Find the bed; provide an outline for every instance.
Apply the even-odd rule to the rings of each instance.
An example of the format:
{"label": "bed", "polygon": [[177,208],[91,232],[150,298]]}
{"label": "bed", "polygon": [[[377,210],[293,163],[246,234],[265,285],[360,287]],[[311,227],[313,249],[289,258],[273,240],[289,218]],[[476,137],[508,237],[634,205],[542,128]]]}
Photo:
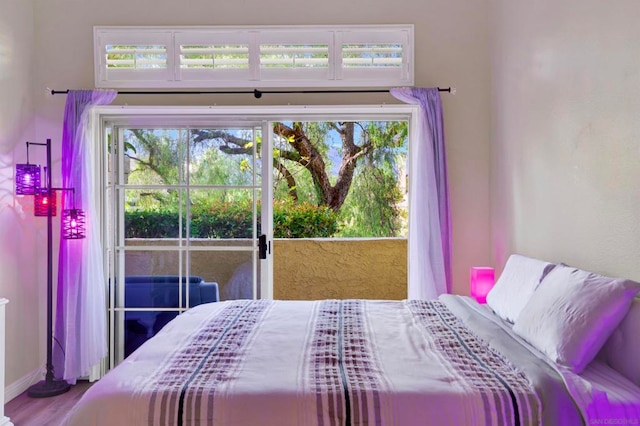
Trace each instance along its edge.
{"label": "bed", "polygon": [[[67,425],[469,425],[535,425],[640,424],[640,387],[633,381],[637,366],[624,360],[616,372],[616,352],[635,329],[640,300],[633,302],[634,284],[623,284],[626,300],[623,310],[593,355],[581,369],[552,355],[521,328],[518,321],[507,320],[499,305],[502,275],[490,304],[482,306],[470,297],[447,295],[428,301],[337,300],[305,301],[239,300],[199,305],[182,314],[91,387],[64,420]],[[540,288],[544,267],[533,274]],[[521,307],[520,317],[527,318],[530,302]]]}

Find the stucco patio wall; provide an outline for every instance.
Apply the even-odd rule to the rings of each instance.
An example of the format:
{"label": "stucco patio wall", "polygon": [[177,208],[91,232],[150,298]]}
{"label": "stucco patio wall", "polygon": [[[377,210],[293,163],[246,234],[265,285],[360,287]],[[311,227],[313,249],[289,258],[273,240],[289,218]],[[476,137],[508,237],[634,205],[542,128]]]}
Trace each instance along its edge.
{"label": "stucco patio wall", "polygon": [[[275,299],[298,300],[312,300],[332,298],[405,299],[407,294],[407,239],[275,239],[274,244],[274,295]],[[191,245],[194,249],[190,253],[191,274],[201,276],[207,281],[214,281],[219,284],[222,297],[239,292],[232,292],[231,286],[238,285],[238,278],[251,260],[251,252],[235,251],[198,251],[197,246],[238,245],[247,245],[247,241],[194,240]],[[125,262],[125,275],[179,274],[179,257],[177,251],[126,251]],[[126,246],[152,246],[177,244],[176,240],[129,239]]]}

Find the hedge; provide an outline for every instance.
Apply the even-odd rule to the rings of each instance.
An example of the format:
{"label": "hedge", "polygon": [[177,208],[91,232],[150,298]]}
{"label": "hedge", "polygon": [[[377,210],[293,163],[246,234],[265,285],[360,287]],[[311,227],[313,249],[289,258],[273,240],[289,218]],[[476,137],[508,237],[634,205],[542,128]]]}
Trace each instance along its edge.
{"label": "hedge", "polygon": [[[337,213],[327,207],[311,205],[307,203],[297,204],[290,202],[274,202],[274,238],[312,238],[331,237],[339,230]],[[194,207],[192,211],[190,230],[192,238],[252,238],[252,209],[250,204],[245,202],[239,203],[222,202],[206,206]],[[166,210],[138,210],[125,212],[125,238],[177,238],[179,234],[179,215],[177,211],[168,209]],[[186,220],[183,219],[182,232],[186,235]],[[258,204],[258,216],[261,214]],[[257,234],[261,233],[259,228]]]}

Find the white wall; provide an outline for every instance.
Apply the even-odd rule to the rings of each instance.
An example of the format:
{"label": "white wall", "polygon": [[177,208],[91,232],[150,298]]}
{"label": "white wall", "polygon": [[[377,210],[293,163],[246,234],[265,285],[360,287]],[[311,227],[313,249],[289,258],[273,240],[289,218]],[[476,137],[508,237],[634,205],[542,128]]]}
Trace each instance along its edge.
{"label": "white wall", "polygon": [[640,14],[640,1],[620,0],[613,3],[591,0],[577,2],[550,0],[490,0],[490,27],[492,106],[492,241],[494,262],[501,266],[509,253],[515,252],[566,263],[601,273],[640,279],[640,57],[639,51],[640,29],[637,19]]}
{"label": "white wall", "polygon": [[[25,378],[29,380],[44,363],[44,357],[39,355],[46,342],[41,324],[45,321],[46,291],[46,277],[43,272],[46,261],[46,245],[36,246],[36,242],[44,236],[45,223],[33,216],[32,197],[15,197],[14,192],[14,164],[26,162],[26,141],[35,141],[35,107],[33,102],[34,78],[34,29],[33,2],[29,0],[0,0],[0,296],[11,300],[6,309],[7,343],[6,370],[5,382],[9,386]],[[36,147],[31,157],[31,161],[40,159]],[[5,397],[15,396],[10,388]]]}

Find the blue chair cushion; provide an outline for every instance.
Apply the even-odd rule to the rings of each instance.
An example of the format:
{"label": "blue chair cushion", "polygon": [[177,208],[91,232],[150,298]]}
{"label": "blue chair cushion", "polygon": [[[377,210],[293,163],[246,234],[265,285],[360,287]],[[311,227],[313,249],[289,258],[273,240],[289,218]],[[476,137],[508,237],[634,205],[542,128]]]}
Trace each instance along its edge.
{"label": "blue chair cushion", "polygon": [[[218,284],[214,282],[205,282],[203,278],[198,276],[181,277],[174,275],[134,275],[125,277],[125,307],[130,308],[178,308],[180,286],[182,290],[182,307],[187,308],[187,288],[188,293],[189,308],[200,304],[219,301],[219,293]],[[178,312],[164,311],[126,311],[125,316],[125,356],[127,356],[146,340],[154,335],[171,319],[176,316]],[[178,285],[181,280],[182,286]]]}
{"label": "blue chair cushion", "polygon": [[[178,280],[180,280],[180,276],[170,275],[136,275],[125,277],[125,305],[128,307],[159,307],[163,308],[172,307],[178,308],[179,292]],[[194,306],[204,303],[215,302],[219,300],[218,284],[214,282],[206,283],[203,278],[196,276],[192,276],[186,277],[182,276],[182,294],[183,302],[181,307],[186,308],[187,292],[187,288],[186,284],[188,281],[189,301],[189,307]]]}

